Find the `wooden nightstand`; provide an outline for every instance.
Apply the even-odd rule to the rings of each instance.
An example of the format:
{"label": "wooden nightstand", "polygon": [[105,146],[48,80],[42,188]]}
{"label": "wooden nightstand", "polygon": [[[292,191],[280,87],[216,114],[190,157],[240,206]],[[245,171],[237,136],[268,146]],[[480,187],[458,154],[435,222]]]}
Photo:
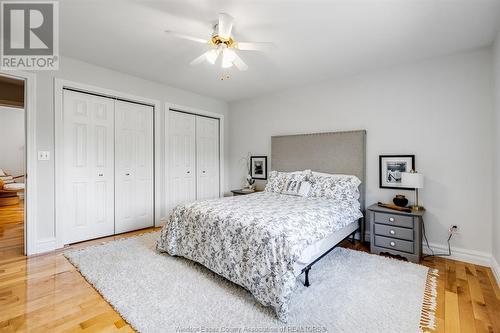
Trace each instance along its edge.
{"label": "wooden nightstand", "polygon": [[258,192],[260,192],[256,190],[252,191],[245,191],[242,189],[237,189],[235,190],[231,190],[231,191],[233,194],[233,196],[244,195],[250,194]]}
{"label": "wooden nightstand", "polygon": [[371,252],[376,254],[385,253],[402,256],[415,263],[419,263],[422,257],[422,234],[423,216],[425,211],[414,211],[407,213],[380,207],[376,203],[368,208],[369,213],[368,215],[370,226],[370,244]]}

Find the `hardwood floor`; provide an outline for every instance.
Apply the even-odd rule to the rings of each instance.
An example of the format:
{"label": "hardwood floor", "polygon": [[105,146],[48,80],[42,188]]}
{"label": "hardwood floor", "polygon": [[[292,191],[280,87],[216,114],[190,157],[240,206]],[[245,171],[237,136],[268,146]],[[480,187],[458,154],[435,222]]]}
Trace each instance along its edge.
{"label": "hardwood floor", "polygon": [[24,251],[24,201],[20,201],[18,205],[4,206],[0,206],[0,260],[7,258],[23,255]]}
{"label": "hardwood floor", "polygon": [[[43,255],[27,258],[22,255],[22,215],[19,219],[19,206],[9,208],[0,208],[0,332],[125,332],[133,330],[93,288],[62,255],[62,250]],[[437,258],[423,262],[424,265],[438,269],[440,273],[438,291],[437,326],[436,332],[500,332],[500,290],[490,269],[485,267],[441,258]],[[72,245],[73,248],[84,247],[89,245],[130,236],[157,229],[150,229]],[[359,244],[354,245],[347,242],[342,246],[368,252],[368,246]]]}
{"label": "hardwood floor", "polygon": [[[27,258],[21,253],[0,257],[0,332],[129,332],[134,330],[113,309],[63,256],[61,250],[46,254]],[[107,241],[128,237],[157,229],[151,229],[134,232],[76,244],[66,248],[79,248]],[[0,250],[4,245],[4,239],[0,237]],[[1,224],[0,230],[5,226]]]}

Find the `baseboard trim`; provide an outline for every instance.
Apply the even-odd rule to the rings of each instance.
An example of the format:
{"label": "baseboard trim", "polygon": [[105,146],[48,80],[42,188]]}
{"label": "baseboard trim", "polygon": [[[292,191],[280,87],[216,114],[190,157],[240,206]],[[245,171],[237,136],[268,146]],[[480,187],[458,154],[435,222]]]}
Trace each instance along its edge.
{"label": "baseboard trim", "polygon": [[[474,264],[490,267],[492,263],[492,258],[491,254],[485,252],[454,247],[452,245],[451,250],[451,256],[445,256],[445,258],[448,258]],[[448,253],[448,249],[447,245],[438,244],[434,243],[429,243],[430,246],[434,253]],[[427,247],[424,241],[423,246],[423,252],[426,254],[431,254],[431,251]]]}
{"label": "baseboard trim", "polygon": [[491,260],[491,264],[490,266],[494,276],[495,276],[496,280],[498,286],[500,286],[500,266],[498,262],[496,261],[495,257],[492,256]]}

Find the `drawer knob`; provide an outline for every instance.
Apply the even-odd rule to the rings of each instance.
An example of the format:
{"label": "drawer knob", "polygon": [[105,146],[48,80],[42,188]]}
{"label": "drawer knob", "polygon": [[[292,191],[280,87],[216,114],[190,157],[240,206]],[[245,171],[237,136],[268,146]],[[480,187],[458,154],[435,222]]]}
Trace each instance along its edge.
{"label": "drawer knob", "polygon": [[390,246],[394,247],[396,245],[394,241],[391,241],[390,244]]}
{"label": "drawer knob", "polygon": [[395,219],[392,217],[390,217],[389,220],[390,222],[394,222]]}
{"label": "drawer knob", "polygon": [[389,232],[391,235],[395,235],[395,231],[391,229]]}

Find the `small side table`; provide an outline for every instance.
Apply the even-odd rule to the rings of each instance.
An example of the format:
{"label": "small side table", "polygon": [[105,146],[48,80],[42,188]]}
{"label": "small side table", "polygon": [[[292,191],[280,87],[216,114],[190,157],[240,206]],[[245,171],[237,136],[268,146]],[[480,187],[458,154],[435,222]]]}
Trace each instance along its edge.
{"label": "small side table", "polygon": [[245,191],[242,189],[234,189],[236,190],[232,190],[230,191],[234,194],[232,195],[235,196],[251,194],[258,192],[260,192],[256,190],[252,191]]}
{"label": "small side table", "polygon": [[368,207],[370,228],[370,244],[371,252],[376,254],[387,253],[404,257],[412,262],[419,263],[422,258],[422,236],[423,216],[426,211],[413,211],[409,213],[388,209],[375,204]]}

